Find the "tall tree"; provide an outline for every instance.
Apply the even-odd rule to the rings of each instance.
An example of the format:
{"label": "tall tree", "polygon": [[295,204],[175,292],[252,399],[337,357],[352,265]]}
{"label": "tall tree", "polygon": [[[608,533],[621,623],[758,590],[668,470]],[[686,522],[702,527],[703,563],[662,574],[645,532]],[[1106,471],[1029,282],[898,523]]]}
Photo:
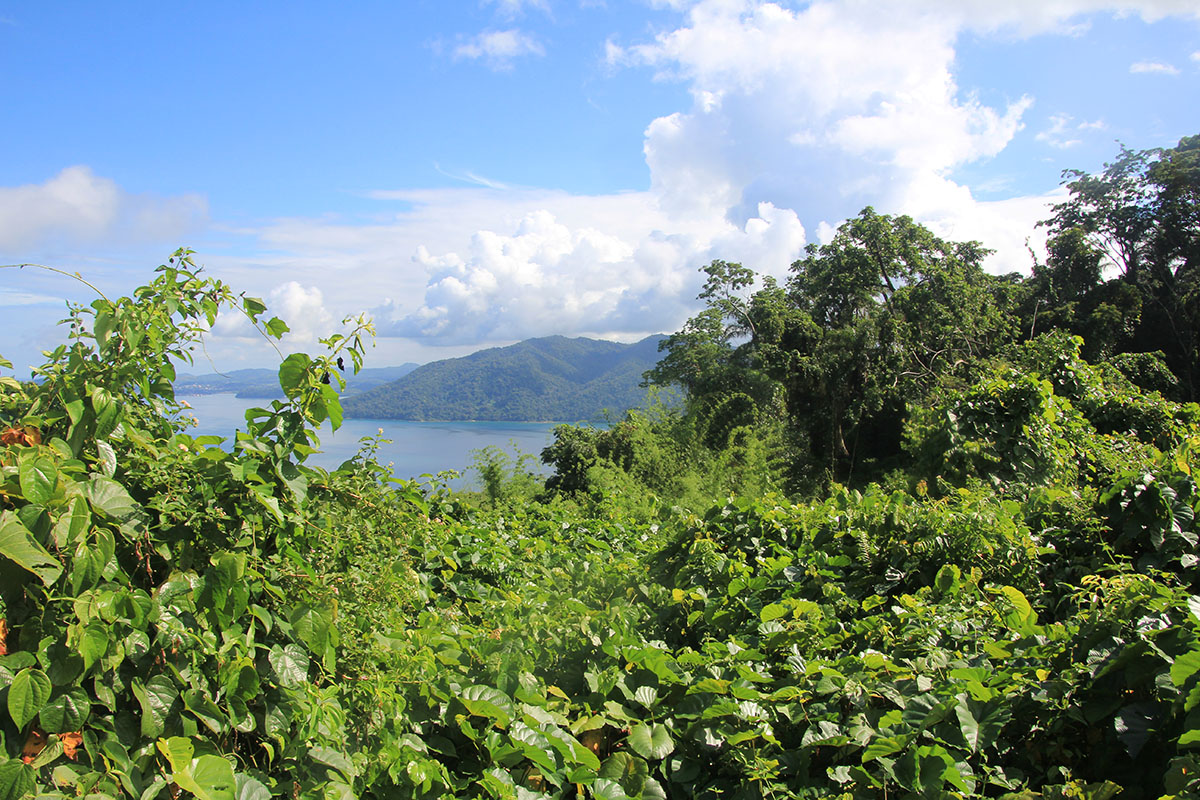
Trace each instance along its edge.
{"label": "tall tree", "polygon": [[[1107,353],[1093,345],[1088,350],[1103,354],[1161,351],[1177,379],[1184,400],[1200,400],[1200,231],[1200,137],[1183,137],[1175,148],[1134,151],[1122,146],[1119,157],[1094,176],[1075,170],[1065,172],[1070,198],[1054,207],[1052,217],[1044,223],[1052,234],[1047,270],[1039,284],[1036,271],[1033,287],[1036,306],[1058,310],[1044,322],[1111,343]],[[1091,286],[1073,288],[1076,309],[1064,309],[1058,301],[1065,270],[1073,262],[1092,260],[1099,253],[1098,266],[1114,275],[1106,280],[1096,273],[1080,277]]]}
{"label": "tall tree", "polygon": [[[869,207],[842,226],[828,245],[810,245],[783,288],[767,277],[755,292],[756,275],[741,265],[714,262],[705,269],[704,310],[663,343],[664,360],[645,376],[650,383],[678,383],[689,392],[689,412],[708,421],[706,430],[726,433],[734,427],[784,419],[789,441],[803,456],[792,459],[793,479],[798,485],[823,475],[840,480],[867,478],[899,454],[906,403],[926,397],[947,381],[965,373],[971,363],[1011,337],[1014,315],[1007,313],[1020,286],[1014,281],[986,275],[980,265],[988,252],[977,243],[948,243],[907,217],[882,216]],[[709,436],[709,446],[721,446],[721,436]]]}

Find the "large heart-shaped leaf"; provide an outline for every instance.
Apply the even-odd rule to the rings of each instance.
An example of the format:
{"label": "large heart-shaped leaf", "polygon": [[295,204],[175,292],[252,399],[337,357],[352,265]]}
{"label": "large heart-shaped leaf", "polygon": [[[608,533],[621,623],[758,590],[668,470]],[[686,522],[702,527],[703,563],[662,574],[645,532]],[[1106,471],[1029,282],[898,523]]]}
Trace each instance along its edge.
{"label": "large heart-shaped leaf", "polygon": [[17,674],[9,687],[7,703],[9,713],[18,729],[23,729],[38,713],[49,699],[52,689],[51,681],[40,669],[26,668]]}
{"label": "large heart-shaped leaf", "polygon": [[36,455],[21,459],[19,466],[19,483],[22,494],[29,502],[40,505],[45,505],[53,498],[58,479],[58,471],[54,460],[46,455]]}
{"label": "large heart-shaped leaf", "polygon": [[49,701],[39,712],[39,720],[42,728],[48,733],[61,733],[79,731],[90,714],[91,704],[86,692],[79,688],[75,688]]}
{"label": "large heart-shaped leaf", "polygon": [[645,758],[657,760],[664,758],[674,751],[675,745],[669,731],[666,726],[659,723],[639,723],[631,729],[628,739],[629,746],[637,753]]}
{"label": "large heart-shaped leaf", "polygon": [[63,571],[62,565],[34,539],[30,532],[15,514],[5,510],[0,516],[0,554],[37,576],[45,585],[50,586],[56,581]]}

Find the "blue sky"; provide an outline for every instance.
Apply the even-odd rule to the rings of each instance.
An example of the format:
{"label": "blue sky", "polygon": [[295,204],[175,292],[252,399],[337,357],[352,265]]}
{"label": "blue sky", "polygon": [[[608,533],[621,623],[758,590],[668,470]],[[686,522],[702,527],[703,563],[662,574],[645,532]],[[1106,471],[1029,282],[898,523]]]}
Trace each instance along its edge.
{"label": "blue sky", "polygon": [[[381,332],[371,365],[432,360],[540,334],[596,335],[627,340],[677,328],[694,310],[700,265],[724,257],[781,277],[807,242],[817,242],[865,205],[912,215],[949,238],[979,239],[996,250],[992,270],[1029,269],[1025,241],[1056,197],[1063,168],[1098,169],[1123,143],[1134,148],[1168,146],[1200,130],[1200,21],[1191,1],[894,0],[767,3],[754,0],[499,0],[332,3],[21,3],[0,2],[0,263],[41,262],[80,272],[109,292],[129,292],[178,245],[191,246],[208,272],[268,301],[295,328],[288,347],[308,350],[350,313],[371,312]],[[24,365],[58,340],[64,299],[89,300],[81,287],[53,276],[3,269],[0,276],[0,354]],[[209,351],[220,370],[270,363],[271,356],[234,320],[223,321],[210,336]]]}

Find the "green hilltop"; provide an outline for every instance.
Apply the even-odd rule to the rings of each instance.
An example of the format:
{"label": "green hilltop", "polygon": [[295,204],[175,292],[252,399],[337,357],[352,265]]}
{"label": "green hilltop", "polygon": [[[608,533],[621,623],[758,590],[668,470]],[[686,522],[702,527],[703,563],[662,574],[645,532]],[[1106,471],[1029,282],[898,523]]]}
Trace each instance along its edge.
{"label": "green hilltop", "polygon": [[343,400],[346,417],[417,420],[558,421],[602,419],[605,411],[620,414],[644,401],[645,389],[641,387],[642,375],[658,361],[658,343],[665,337],[651,336],[631,345],[593,339],[553,336],[531,339],[508,346],[479,351],[468,356],[429,363],[392,382]]}

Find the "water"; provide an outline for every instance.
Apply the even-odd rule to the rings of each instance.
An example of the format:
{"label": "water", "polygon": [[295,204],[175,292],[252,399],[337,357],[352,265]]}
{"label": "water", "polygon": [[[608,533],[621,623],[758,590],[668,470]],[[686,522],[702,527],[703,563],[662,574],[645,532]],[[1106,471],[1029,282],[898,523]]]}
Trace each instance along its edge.
{"label": "water", "polygon": [[[465,472],[474,460],[471,452],[492,445],[501,447],[511,455],[514,444],[522,452],[537,456],[552,440],[552,431],[557,423],[483,422],[415,422],[394,420],[347,419],[335,434],[326,423],[319,432],[321,452],[309,457],[306,463],[332,470],[358,453],[361,438],[376,436],[382,428],[384,438],[393,440],[380,446],[376,459],[382,464],[392,463],[397,477],[413,478],[446,470],[457,470],[464,473],[463,478],[451,485],[462,488],[478,487],[478,475]],[[271,400],[255,398],[238,398],[232,393],[179,396],[193,407],[188,413],[198,419],[198,425],[188,431],[192,435],[218,435],[232,439],[235,431],[246,427],[244,413],[248,408],[268,406]]]}

